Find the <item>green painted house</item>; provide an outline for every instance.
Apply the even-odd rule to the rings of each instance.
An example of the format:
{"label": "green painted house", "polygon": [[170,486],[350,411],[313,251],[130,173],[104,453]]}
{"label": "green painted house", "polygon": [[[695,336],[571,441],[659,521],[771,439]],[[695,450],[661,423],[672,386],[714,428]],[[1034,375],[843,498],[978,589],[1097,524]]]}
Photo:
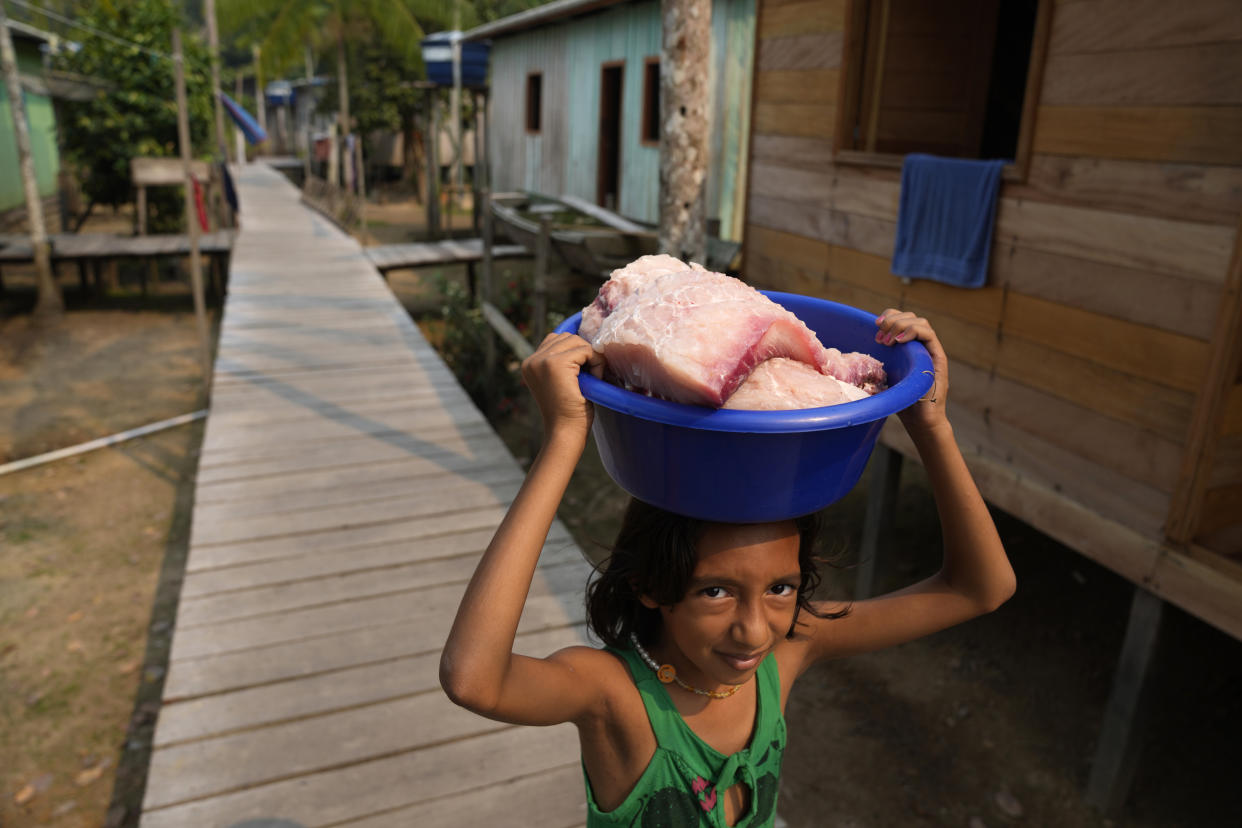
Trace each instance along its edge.
{"label": "green painted house", "polygon": [[[52,98],[45,77],[41,47],[54,36],[22,23],[9,20],[8,24],[16,53],[20,79],[23,91],[39,194],[44,204],[44,214],[50,230],[59,230],[58,177],[60,167],[57,140],[57,128]],[[7,88],[0,83],[0,232],[15,231],[25,226],[25,199],[18,158],[16,136]]]}
{"label": "green painted house", "polygon": [[[656,0],[560,0],[467,31],[464,40],[491,40],[488,140],[491,187],[494,191],[527,190],[551,195],[570,194],[609,208],[633,220],[651,224],[658,223],[660,3]],[[728,240],[741,240],[745,202],[756,0],[714,0],[712,14],[712,144],[707,189],[707,216],[712,234]]]}

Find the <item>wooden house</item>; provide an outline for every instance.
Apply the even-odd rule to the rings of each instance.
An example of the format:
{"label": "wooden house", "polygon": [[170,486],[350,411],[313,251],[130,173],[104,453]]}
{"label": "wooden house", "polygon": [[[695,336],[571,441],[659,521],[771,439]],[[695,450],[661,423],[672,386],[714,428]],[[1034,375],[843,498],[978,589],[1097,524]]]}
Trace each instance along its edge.
{"label": "wooden house", "polygon": [[[559,0],[467,31],[465,40],[491,40],[489,158],[492,191],[525,190],[556,196],[566,193],[608,208],[634,221],[655,224],[658,220],[660,3],[656,0]],[[712,234],[726,240],[741,240],[746,185],[754,30],[755,0],[713,0],[712,125],[712,159],[707,181],[707,216]]]}
{"label": "wooden house", "polygon": [[[952,417],[959,442],[986,499],[1137,584],[1146,601],[1169,602],[1242,639],[1242,308],[1242,13],[1236,0],[935,0],[759,0],[743,274],[759,286],[815,294],[876,311],[893,305],[931,317],[952,359]],[[913,152],[971,158],[1006,158],[986,287],[973,290],[891,274],[903,155]],[[884,444],[913,457],[903,431],[889,427]],[[1151,641],[1155,630],[1135,613],[1130,628]]]}
{"label": "wooden house", "polygon": [[[45,74],[41,48],[55,36],[21,22],[10,20],[8,24],[16,55],[19,77],[22,88],[38,191],[49,232],[61,229],[58,181],[60,166],[55,113],[52,94]],[[24,189],[19,169],[16,134],[7,89],[0,83],[0,171],[0,232],[15,232],[25,229],[27,222]]]}

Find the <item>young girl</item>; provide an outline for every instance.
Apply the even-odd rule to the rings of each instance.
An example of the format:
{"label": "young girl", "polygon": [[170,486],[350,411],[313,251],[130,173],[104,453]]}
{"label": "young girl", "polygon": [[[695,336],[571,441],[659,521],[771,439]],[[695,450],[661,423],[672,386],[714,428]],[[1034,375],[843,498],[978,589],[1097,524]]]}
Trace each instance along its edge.
{"label": "young girl", "polygon": [[872,651],[918,638],[995,609],[1013,593],[1016,581],[995,527],[959,452],[945,413],[948,385],[946,356],[927,320],[891,309],[877,319],[877,342],[923,341],[935,364],[933,392],[899,414],[926,467],[942,522],[944,561],[938,574],[891,594],[835,608],[809,598],[818,579],[812,555],[813,529],[808,519],[764,524],[712,524],[677,516],[634,501],[629,510],[612,556],[588,592],[589,623],[608,648],[570,647],[540,660],[512,653],[515,632],[547,531],[587,439],[593,411],[578,389],[578,371],[602,372],[602,357],[575,334],[551,334],[522,367],[546,426],[542,448],[466,591],[441,659],[441,684],[454,702],[489,718],[530,726],[573,722],[579,730],[590,826],[767,826],[773,823],[785,727],[783,713],[794,681],[819,660]]}

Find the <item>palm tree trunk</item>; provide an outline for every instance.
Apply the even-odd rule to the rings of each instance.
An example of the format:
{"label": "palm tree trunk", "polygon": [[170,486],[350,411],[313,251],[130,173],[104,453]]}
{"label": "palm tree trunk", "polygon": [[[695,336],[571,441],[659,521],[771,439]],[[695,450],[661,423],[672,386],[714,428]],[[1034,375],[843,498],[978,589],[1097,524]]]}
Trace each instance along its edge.
{"label": "palm tree trunk", "polygon": [[661,118],[660,141],[660,219],[659,242],[661,251],[685,260],[704,262],[706,257],[705,191],[708,166],[708,112],[710,97],[708,81],[711,41],[711,0],[662,0],[663,35],[660,76]]}

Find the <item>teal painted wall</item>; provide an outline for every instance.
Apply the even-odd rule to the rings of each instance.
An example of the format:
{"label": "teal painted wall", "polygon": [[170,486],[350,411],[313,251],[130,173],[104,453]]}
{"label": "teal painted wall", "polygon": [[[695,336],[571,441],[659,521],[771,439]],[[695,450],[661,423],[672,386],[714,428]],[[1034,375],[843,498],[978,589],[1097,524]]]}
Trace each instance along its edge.
{"label": "teal painted wall", "polygon": [[[56,194],[59,165],[55,117],[52,102],[47,96],[25,91],[24,96],[27,117],[30,127],[32,152],[40,196],[46,197]],[[17,147],[11,108],[5,85],[0,84],[0,212],[26,205],[18,160]],[[39,77],[43,76],[43,66],[38,46],[29,40],[15,39],[14,45],[17,53],[20,73]]]}
{"label": "teal painted wall", "polygon": [[[623,62],[621,172],[618,212],[634,220],[655,224],[658,220],[658,147],[641,143],[644,60],[660,55],[661,27],[658,1],[638,0],[565,22],[497,38],[491,51],[491,133],[489,140],[493,190],[526,189],[553,195],[568,193],[594,202],[596,197],[601,72],[604,64]],[[711,81],[713,90],[711,159],[707,188],[708,218],[720,220],[723,238],[741,238],[741,206],[744,202],[756,0],[714,0]],[[538,136],[526,132],[525,85],[530,72],[543,73],[543,125]]]}

